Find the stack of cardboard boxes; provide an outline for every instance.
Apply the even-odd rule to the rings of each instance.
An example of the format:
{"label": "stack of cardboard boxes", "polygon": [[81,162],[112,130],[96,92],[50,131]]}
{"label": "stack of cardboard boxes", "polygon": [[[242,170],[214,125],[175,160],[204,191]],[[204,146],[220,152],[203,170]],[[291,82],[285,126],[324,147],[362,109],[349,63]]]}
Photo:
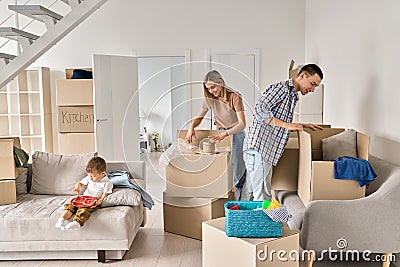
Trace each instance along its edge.
{"label": "stack of cardboard boxes", "polygon": [[[166,190],[163,194],[164,228],[165,231],[201,240],[202,234],[201,226],[202,222],[208,220],[225,216],[224,209],[224,203],[229,200],[233,200],[233,175],[231,158],[229,150],[215,154],[195,154],[190,152],[170,160],[166,168]],[[196,133],[197,138],[192,145],[198,145],[200,141],[206,138],[210,135],[214,135],[217,131],[198,130]],[[227,138],[217,145],[217,148],[227,147],[231,148],[231,140]],[[178,138],[185,139],[187,131],[179,131]]]}
{"label": "stack of cardboard boxes", "polygon": [[95,152],[94,120],[93,79],[71,79],[71,69],[66,69],[66,80],[57,80],[57,94],[56,98],[58,113],[58,142],[59,148],[58,152],[61,154],[67,154]]}
{"label": "stack of cardboard boxes", "polygon": [[20,148],[20,141],[18,137],[9,137],[5,138],[0,138],[0,205],[16,203],[16,189],[15,178],[20,174],[20,170],[16,168],[13,151],[14,146]]}

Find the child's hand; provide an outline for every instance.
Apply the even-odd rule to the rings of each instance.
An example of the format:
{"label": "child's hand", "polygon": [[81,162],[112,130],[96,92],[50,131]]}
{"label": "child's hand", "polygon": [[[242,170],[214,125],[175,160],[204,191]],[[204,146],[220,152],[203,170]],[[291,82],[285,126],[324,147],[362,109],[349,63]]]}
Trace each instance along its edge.
{"label": "child's hand", "polygon": [[79,197],[80,193],[80,190],[76,188],[75,187],[72,191],[78,195]]}
{"label": "child's hand", "polygon": [[96,202],[96,206],[97,204],[98,206],[102,204],[103,200],[102,199],[98,199]]}

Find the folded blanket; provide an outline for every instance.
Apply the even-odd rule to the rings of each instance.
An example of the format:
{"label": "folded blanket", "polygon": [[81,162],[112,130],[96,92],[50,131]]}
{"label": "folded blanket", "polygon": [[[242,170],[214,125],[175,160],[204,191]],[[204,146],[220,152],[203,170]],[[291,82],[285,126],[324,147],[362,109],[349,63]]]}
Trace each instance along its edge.
{"label": "folded blanket", "polygon": [[143,204],[146,208],[150,209],[154,206],[154,202],[151,196],[142,188],[137,184],[131,182],[128,172],[120,170],[117,171],[109,171],[108,170],[107,175],[115,187],[124,188],[129,188],[137,191],[140,193]]}
{"label": "folded blanket", "polygon": [[377,175],[368,161],[359,158],[347,157],[340,157],[334,160],[334,178],[336,179],[357,180],[360,186],[361,187],[367,184],[375,179]]}

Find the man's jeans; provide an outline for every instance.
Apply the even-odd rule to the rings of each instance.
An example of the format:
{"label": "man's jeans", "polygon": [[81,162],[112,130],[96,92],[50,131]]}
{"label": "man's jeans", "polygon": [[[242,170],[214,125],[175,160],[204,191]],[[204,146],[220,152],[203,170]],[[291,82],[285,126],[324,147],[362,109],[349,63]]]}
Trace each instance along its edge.
{"label": "man's jeans", "polygon": [[241,196],[241,200],[251,200],[255,201],[270,200],[271,198],[271,186],[272,168],[272,164],[268,162],[264,161],[260,153],[254,149],[244,150],[244,160],[246,165],[247,173],[246,181],[243,188]]}

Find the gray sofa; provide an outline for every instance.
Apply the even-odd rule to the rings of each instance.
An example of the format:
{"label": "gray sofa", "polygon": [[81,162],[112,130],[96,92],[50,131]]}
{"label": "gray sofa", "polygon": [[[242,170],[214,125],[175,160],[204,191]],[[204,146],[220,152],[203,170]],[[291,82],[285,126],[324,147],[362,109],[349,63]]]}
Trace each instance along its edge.
{"label": "gray sofa", "polygon": [[289,223],[290,227],[300,232],[300,244],[303,249],[313,250],[317,252],[320,252],[329,248],[338,249],[337,242],[340,239],[345,239],[347,243],[346,249],[363,251],[367,250],[377,253],[395,253],[400,252],[400,233],[397,226],[400,225],[400,216],[398,212],[400,208],[400,167],[370,155],[369,161],[378,175],[377,179],[369,184],[365,198],[353,200],[322,200],[312,201],[305,207],[296,192],[286,191],[276,191],[277,199],[287,207],[289,212],[293,215],[293,219]]}
{"label": "gray sofa", "polygon": [[[146,223],[146,212],[143,205],[131,206],[114,206],[100,209],[93,213],[89,221],[80,230],[70,231],[62,231],[53,227],[63,210],[63,204],[72,197],[67,195],[37,195],[28,193],[17,195],[17,204],[4,205],[0,206],[0,260],[62,259],[97,259],[103,262],[107,259],[121,259],[130,247],[140,227]],[[145,163],[140,161],[125,163],[107,162],[107,170],[123,170],[130,171],[136,182],[145,189]],[[28,171],[28,188],[31,181],[32,171]]]}

